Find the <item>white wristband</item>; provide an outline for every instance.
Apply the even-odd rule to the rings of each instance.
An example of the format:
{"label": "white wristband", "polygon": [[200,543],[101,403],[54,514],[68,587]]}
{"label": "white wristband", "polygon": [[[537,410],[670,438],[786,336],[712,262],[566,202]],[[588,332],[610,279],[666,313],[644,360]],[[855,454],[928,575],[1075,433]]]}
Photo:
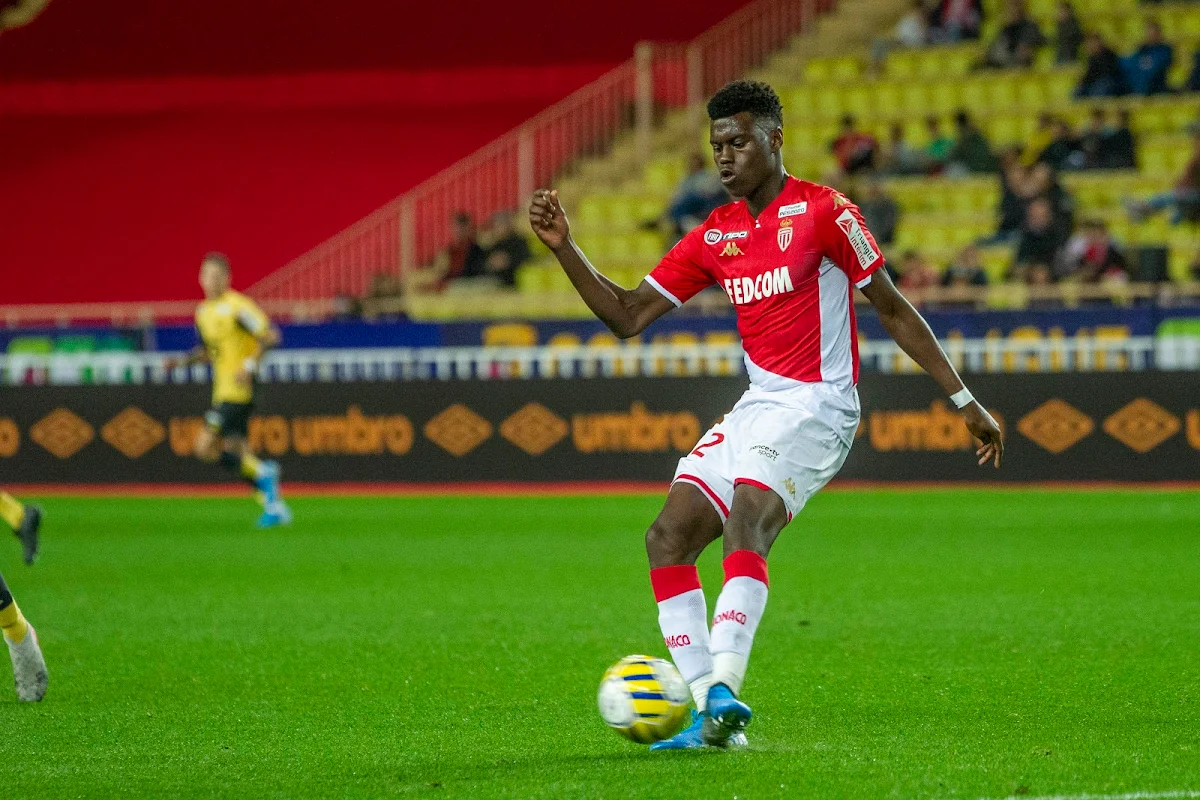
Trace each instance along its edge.
{"label": "white wristband", "polygon": [[256,374],[259,366],[257,359],[248,356],[243,363],[243,367],[246,372],[253,375]]}
{"label": "white wristband", "polygon": [[950,399],[958,409],[961,409],[973,402],[974,398],[972,394],[965,386],[963,389],[950,396]]}

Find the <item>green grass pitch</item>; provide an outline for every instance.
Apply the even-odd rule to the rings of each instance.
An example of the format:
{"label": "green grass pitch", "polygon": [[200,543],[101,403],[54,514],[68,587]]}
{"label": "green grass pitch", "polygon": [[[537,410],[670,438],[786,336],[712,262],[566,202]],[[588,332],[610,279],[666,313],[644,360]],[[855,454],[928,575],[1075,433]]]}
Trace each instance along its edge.
{"label": "green grass pitch", "polygon": [[[936,491],[835,492],[819,495],[783,535],[771,558],[771,596],[752,659],[745,694],[756,710],[748,752],[653,754],[605,729],[594,708],[595,685],[609,662],[636,651],[664,655],[641,547],[642,532],[660,505],[659,497],[425,498],[300,498],[291,529],[253,532],[254,504],[236,499],[46,499],[45,556],[34,569],[20,565],[15,541],[0,564],[26,614],[39,628],[51,671],[50,694],[40,706],[20,706],[8,690],[0,698],[0,790],[6,798],[112,797],[373,798],[398,796],[547,798],[886,797],[970,798],[1200,790],[1200,501],[1186,492]],[[711,605],[720,584],[719,552],[709,552],[700,565]]]}

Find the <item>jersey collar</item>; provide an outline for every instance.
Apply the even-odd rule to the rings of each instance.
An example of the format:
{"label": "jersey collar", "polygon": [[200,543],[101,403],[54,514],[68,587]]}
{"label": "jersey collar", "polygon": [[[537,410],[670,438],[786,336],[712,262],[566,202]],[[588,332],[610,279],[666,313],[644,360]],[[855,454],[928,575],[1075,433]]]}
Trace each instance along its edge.
{"label": "jersey collar", "polygon": [[769,218],[769,213],[781,207],[785,200],[785,196],[798,180],[788,173],[785,173],[785,182],[780,192],[763,210],[757,218],[752,215],[749,210],[747,200],[744,198],[738,201],[741,208],[745,214],[756,227],[760,227],[762,218]]}

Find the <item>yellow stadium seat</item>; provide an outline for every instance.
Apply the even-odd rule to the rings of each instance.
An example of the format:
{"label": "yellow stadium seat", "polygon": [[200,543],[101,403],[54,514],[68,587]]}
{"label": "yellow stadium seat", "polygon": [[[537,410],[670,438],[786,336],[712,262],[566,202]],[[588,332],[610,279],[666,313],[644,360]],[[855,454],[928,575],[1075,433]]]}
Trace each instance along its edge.
{"label": "yellow stadium seat", "polygon": [[1049,98],[1046,86],[1039,74],[1021,76],[1018,84],[1017,93],[1019,107],[1028,113],[1045,108],[1049,105]]}
{"label": "yellow stadium seat", "polygon": [[844,91],[838,86],[827,86],[817,90],[815,116],[826,119],[836,119],[842,116],[846,110],[844,104]]}
{"label": "yellow stadium seat", "polygon": [[968,74],[979,59],[979,51],[975,45],[949,47],[943,50],[940,75],[944,77],[953,76],[964,76]]}
{"label": "yellow stadium seat", "polygon": [[842,105],[846,111],[863,120],[874,118],[878,116],[872,90],[868,87],[861,84],[844,89]]}
{"label": "yellow stadium seat", "polygon": [[918,76],[923,53],[919,50],[898,50],[889,53],[886,63],[886,72],[889,78],[900,80],[912,79]]}
{"label": "yellow stadium seat", "polygon": [[844,56],[834,60],[831,67],[831,74],[833,79],[840,82],[848,82],[856,80],[862,76],[864,70],[864,66],[862,60],[856,56]]}
{"label": "yellow stadium seat", "polygon": [[1174,171],[1174,163],[1172,154],[1169,149],[1159,145],[1148,145],[1143,147],[1140,156],[1140,164],[1143,174],[1165,177],[1170,176]]}
{"label": "yellow stadium seat", "polygon": [[981,249],[981,263],[990,283],[999,283],[1004,281],[1012,261],[1013,255],[1012,250],[1006,247],[990,247]]}
{"label": "yellow stadium seat", "polygon": [[1082,75],[1081,71],[1075,67],[1070,69],[1058,69],[1048,74],[1045,78],[1048,98],[1048,102],[1054,105],[1067,102],[1073,98],[1075,90]]}
{"label": "yellow stadium seat", "polygon": [[683,176],[683,168],[681,163],[674,159],[667,160],[657,160],[648,164],[644,172],[644,185],[648,191],[664,194],[669,196],[674,190]]}
{"label": "yellow stadium seat", "polygon": [[575,209],[573,215],[582,227],[599,229],[608,225],[608,198],[603,195],[593,194],[582,198]]}
{"label": "yellow stadium seat", "polygon": [[1155,103],[1146,105],[1137,110],[1133,118],[1136,131],[1142,135],[1172,133],[1174,128],[1173,110],[1169,105]]}
{"label": "yellow stadium seat", "polygon": [[1018,117],[1006,116],[998,116],[993,118],[987,123],[990,138],[994,149],[999,149],[1012,144],[1021,142],[1025,139],[1022,120]]}
{"label": "yellow stadium seat", "polygon": [[537,293],[549,290],[551,269],[545,267],[533,265],[518,268],[516,275],[516,281],[518,290],[525,293]]}
{"label": "yellow stadium seat", "polygon": [[801,117],[809,117],[814,113],[815,99],[815,88],[810,85],[802,85],[794,88],[784,94],[784,106],[785,118],[790,114],[797,115]]}
{"label": "yellow stadium seat", "polygon": [[897,118],[905,114],[905,108],[903,90],[901,84],[890,82],[883,82],[876,85],[874,93],[874,99],[879,117],[890,119]]}
{"label": "yellow stadium seat", "polygon": [[662,256],[667,249],[661,235],[651,231],[640,231],[632,235],[631,242],[634,255],[634,260],[638,263],[656,263]]}
{"label": "yellow stadium seat", "polygon": [[1200,102],[1193,99],[1189,101],[1172,101],[1166,106],[1171,130],[1176,131],[1184,131],[1192,124],[1200,120]]}
{"label": "yellow stadium seat", "polygon": [[833,77],[833,65],[830,59],[817,58],[811,60],[804,66],[803,75],[806,81],[813,84],[822,84],[830,82]]}
{"label": "yellow stadium seat", "polygon": [[995,111],[1012,111],[1020,109],[1020,100],[1018,92],[1019,86],[1013,75],[1007,74],[986,80],[981,88],[990,108]]}
{"label": "yellow stadium seat", "polygon": [[959,84],[955,82],[937,82],[929,85],[928,99],[930,111],[942,115],[949,115],[956,112],[962,104],[962,95]]}
{"label": "yellow stadium seat", "polygon": [[1118,31],[1118,40],[1131,49],[1138,43],[1142,41],[1145,35],[1145,20],[1139,15],[1128,15],[1118,19],[1117,23]]}
{"label": "yellow stadium seat", "polygon": [[929,87],[922,81],[912,81],[903,86],[902,91],[903,102],[907,116],[922,117],[929,113],[930,99]]}

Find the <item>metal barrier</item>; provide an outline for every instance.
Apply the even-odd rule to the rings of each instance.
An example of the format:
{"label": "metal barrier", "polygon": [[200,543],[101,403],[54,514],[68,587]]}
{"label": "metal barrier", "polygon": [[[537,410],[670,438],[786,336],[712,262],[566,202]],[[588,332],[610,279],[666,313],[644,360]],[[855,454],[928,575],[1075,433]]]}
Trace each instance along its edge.
{"label": "metal barrier", "polygon": [[[264,358],[261,382],[310,382],[541,379],[650,376],[717,376],[743,373],[743,352],[739,345],[641,344],[597,346],[394,348],[340,350],[280,350]],[[1200,340],[1189,337],[1134,337],[1120,340],[1090,339],[1019,341],[994,339],[944,340],[946,352],[959,369],[967,373],[1133,371],[1153,369],[1200,370]],[[0,385],[194,383],[210,380],[209,367],[165,369],[170,353],[0,355]],[[889,373],[915,372],[920,370],[892,341],[862,342],[860,349],[863,371]]]}

